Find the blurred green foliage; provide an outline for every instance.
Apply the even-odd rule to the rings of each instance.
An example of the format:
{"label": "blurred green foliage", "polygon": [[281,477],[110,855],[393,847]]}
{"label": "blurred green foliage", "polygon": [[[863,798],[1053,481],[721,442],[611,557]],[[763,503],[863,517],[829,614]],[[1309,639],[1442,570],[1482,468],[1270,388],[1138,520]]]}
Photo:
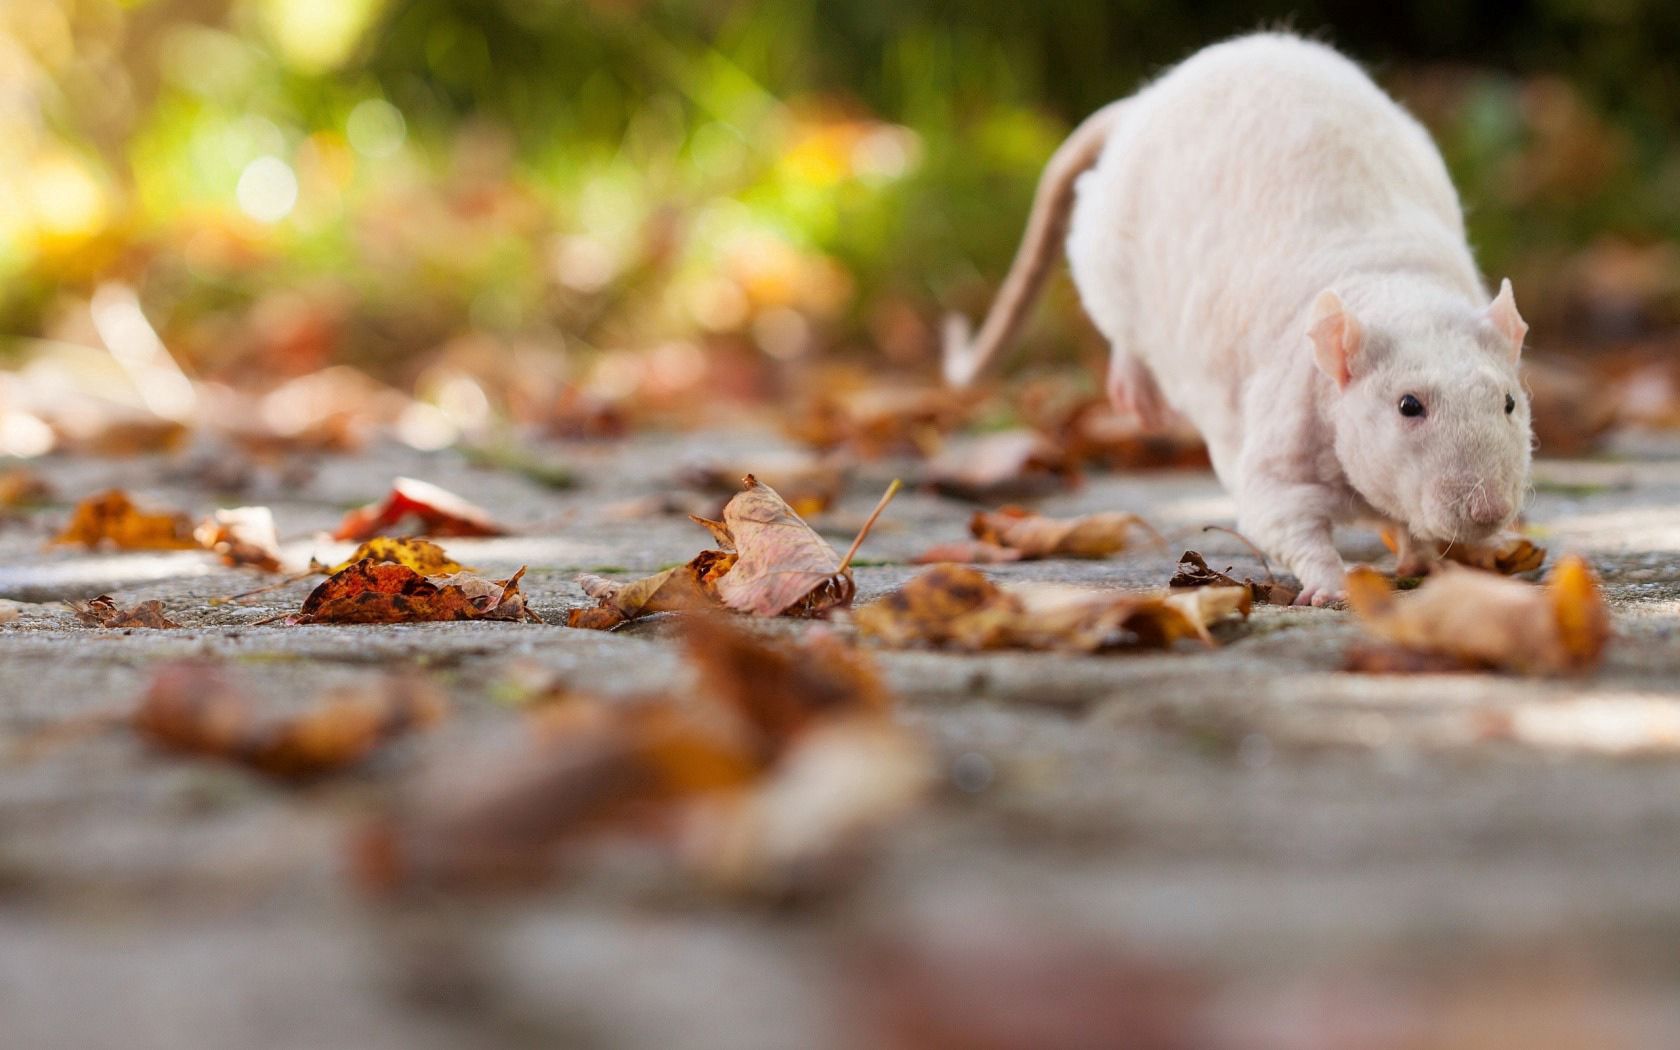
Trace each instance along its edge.
{"label": "blurred green foliage", "polygon": [[[1325,36],[1362,59],[1434,128],[1461,186],[1485,267],[1519,276],[1537,315],[1634,326],[1673,321],[1673,239],[1680,234],[1680,84],[1668,59],[1680,46],[1680,5],[1656,0],[1584,0],[1242,3],[866,0],[7,0],[0,32],[0,331],[73,338],[75,306],[101,280],[133,282],[169,343],[201,370],[297,372],[338,359],[409,378],[426,353],[470,333],[586,357],[593,349],[652,349],[677,340],[739,344],[780,360],[837,348],[914,364],[932,353],[932,321],[946,307],[980,310],[1013,251],[1040,166],[1076,119],[1201,45],[1242,30],[1281,25]],[[1064,345],[1089,336],[1064,293],[1034,338]],[[1579,287],[1625,271],[1640,291],[1627,302]]]}

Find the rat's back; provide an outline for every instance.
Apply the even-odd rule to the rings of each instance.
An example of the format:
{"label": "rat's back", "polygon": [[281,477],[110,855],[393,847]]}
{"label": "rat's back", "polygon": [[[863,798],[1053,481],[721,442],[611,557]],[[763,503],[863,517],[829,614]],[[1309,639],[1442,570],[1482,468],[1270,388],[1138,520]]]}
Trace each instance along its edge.
{"label": "rat's back", "polygon": [[1465,241],[1459,202],[1438,152],[1424,129],[1350,61],[1326,46],[1285,34],[1259,34],[1212,46],[1196,54],[1120,105],[1100,160],[1079,182],[1068,244],[1070,262],[1087,310],[1115,347],[1145,362],[1171,404],[1190,417],[1207,439],[1222,476],[1240,444],[1242,401],[1251,381],[1306,367],[1311,356],[1293,326],[1316,293],[1352,271],[1369,267],[1426,268],[1478,295],[1481,284]]}

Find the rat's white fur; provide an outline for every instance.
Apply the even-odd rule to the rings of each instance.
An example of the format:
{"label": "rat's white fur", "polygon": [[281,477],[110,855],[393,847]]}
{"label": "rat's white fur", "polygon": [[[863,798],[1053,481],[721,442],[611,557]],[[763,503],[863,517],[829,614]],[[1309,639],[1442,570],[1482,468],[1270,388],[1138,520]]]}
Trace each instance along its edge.
{"label": "rat's white fur", "polygon": [[[1459,202],[1438,151],[1423,128],[1348,60],[1326,46],[1287,35],[1261,33],[1209,47],[1086,122],[1047,173],[1037,210],[1073,204],[1067,251],[1083,303],[1113,347],[1109,390],[1116,401],[1154,420],[1169,406],[1188,417],[1206,439],[1215,471],[1238,501],[1239,529],[1302,579],[1304,601],[1324,603],[1344,590],[1344,566],[1330,539],[1333,522],[1364,519],[1396,524],[1414,564],[1419,547],[1488,537],[1512,521],[1526,488],[1532,431],[1515,365],[1525,329],[1506,284],[1492,305],[1467,245]],[[953,348],[952,358],[975,372],[1016,326],[1008,323],[975,346]],[[1015,266],[1032,274],[1015,291],[1030,296],[1042,279],[1025,262],[1054,238],[1029,237]],[[1093,135],[1104,139],[1094,167],[1073,179],[1065,154],[1091,155]],[[1405,418],[1396,405],[1409,392],[1425,403],[1425,417]],[[992,311],[1018,318],[1022,304],[1005,301]],[[1059,223],[1038,218],[1033,229],[1059,233]]]}

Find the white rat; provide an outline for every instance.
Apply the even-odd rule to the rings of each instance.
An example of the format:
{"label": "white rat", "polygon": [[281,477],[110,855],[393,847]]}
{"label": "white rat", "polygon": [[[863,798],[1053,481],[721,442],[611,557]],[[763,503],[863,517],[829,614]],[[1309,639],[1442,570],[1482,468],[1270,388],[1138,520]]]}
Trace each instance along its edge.
{"label": "white rat", "polygon": [[1301,603],[1325,604],[1345,594],[1345,565],[1332,543],[1332,523],[1369,520],[1399,527],[1403,568],[1413,572],[1445,543],[1484,540],[1510,524],[1526,491],[1532,441],[1529,408],[1516,368],[1526,330],[1506,280],[1491,303],[1466,242],[1460,204],[1438,151],[1423,128],[1349,60],[1324,45],[1283,34],[1257,34],[1205,48],[1142,90],[1092,115],[1060,148],[1042,176],[1023,244],[977,340],[957,318],[947,332],[946,375],[952,383],[967,384],[1017,330],[1045,278],[1064,229],[1073,276],[1087,311],[1113,347],[1108,388],[1115,403],[1157,423],[1169,406],[1186,416],[1204,436],[1216,473],[1237,501],[1239,529],[1301,579]]}

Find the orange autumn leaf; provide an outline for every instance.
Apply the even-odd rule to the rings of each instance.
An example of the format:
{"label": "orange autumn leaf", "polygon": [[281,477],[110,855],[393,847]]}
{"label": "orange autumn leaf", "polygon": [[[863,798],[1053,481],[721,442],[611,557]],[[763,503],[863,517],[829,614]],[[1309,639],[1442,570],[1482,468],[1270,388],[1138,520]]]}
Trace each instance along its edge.
{"label": "orange autumn leaf", "polygon": [[180,624],[164,615],[162,602],[158,600],[149,600],[127,609],[119,609],[110,595],[101,595],[84,602],[72,601],[68,603],[77,620],[85,626],[104,628],[152,628],[161,629],[180,628]]}
{"label": "orange autumn leaf", "polygon": [[286,618],[288,624],[351,623],[394,623],[473,620],[541,622],[527,607],[518,586],[524,567],[507,580],[493,581],[463,573],[428,578],[401,564],[363,560],[333,575],[313,590],[298,613]]}
{"label": "orange autumn leaf", "polygon": [[267,507],[243,507],[219,510],[199,525],[194,534],[201,545],[215,553],[230,567],[249,567],[270,572],[280,572],[282,567],[277,532],[272,513]]}
{"label": "orange autumn leaf", "polygon": [[[1389,647],[1455,662],[1458,669],[1497,669],[1529,674],[1555,675],[1589,670],[1599,662],[1610,633],[1608,612],[1593,574],[1582,559],[1572,555],[1561,560],[1543,587],[1455,566],[1445,566],[1410,594],[1395,593],[1378,573],[1365,567],[1348,573],[1349,602],[1367,632]],[[1362,648],[1350,657],[1356,668],[1389,670],[1403,663]]]}
{"label": "orange autumn leaf", "polygon": [[254,702],[235,688],[215,666],[202,663],[181,663],[160,668],[130,720],[136,732],[160,749],[231,761],[279,779],[302,779],[336,771],[361,762],[386,743],[410,731],[433,724],[442,716],[443,700],[425,684],[403,677],[387,678],[374,687],[349,688],[326,693],[311,710],[284,719],[259,717]]}
{"label": "orange autumn leaf", "polygon": [[198,547],[190,520],[186,515],[172,511],[147,512],[140,509],[123,490],[113,489],[88,498],[76,506],[69,524],[52,542],[58,544],[81,545],[91,549],[105,545],[128,550],[163,550],[190,549]]}
{"label": "orange autumn leaf", "polygon": [[0,471],[0,510],[13,511],[31,504],[40,503],[52,497],[53,487],[38,473],[29,467],[12,467]]}
{"label": "orange autumn leaf", "polygon": [[956,498],[984,503],[1013,498],[1030,498],[1068,487],[1078,480],[1077,465],[1060,449],[1042,435],[1028,430],[1014,430],[995,433],[948,446],[928,464],[927,483],[937,492]]}
{"label": "orange autumn leaf", "polygon": [[450,536],[489,536],[505,534],[507,530],[493,521],[488,512],[458,496],[430,483],[400,476],[393,484],[391,492],[382,503],[372,504],[349,512],[334,534],[334,539],[359,541],[400,532],[406,527],[419,535]]}
{"label": "orange autumn leaf", "polygon": [[1212,644],[1210,626],[1223,619],[1247,616],[1252,598],[1245,587],[1209,587],[1165,595],[1090,590],[1042,585],[1002,588],[977,570],[953,563],[931,568],[888,595],[853,612],[853,621],[862,635],[895,647],[927,646],[969,650],[1022,649],[1092,652],[1128,648],[1166,648],[1181,640],[1193,638]]}
{"label": "orange autumn leaf", "polygon": [[362,560],[401,564],[425,576],[448,575],[469,570],[449,557],[442,547],[430,541],[415,537],[389,537],[381,536],[362,542],[347,559],[330,568],[318,561],[311,561],[312,571],[330,575],[338,573]]}

